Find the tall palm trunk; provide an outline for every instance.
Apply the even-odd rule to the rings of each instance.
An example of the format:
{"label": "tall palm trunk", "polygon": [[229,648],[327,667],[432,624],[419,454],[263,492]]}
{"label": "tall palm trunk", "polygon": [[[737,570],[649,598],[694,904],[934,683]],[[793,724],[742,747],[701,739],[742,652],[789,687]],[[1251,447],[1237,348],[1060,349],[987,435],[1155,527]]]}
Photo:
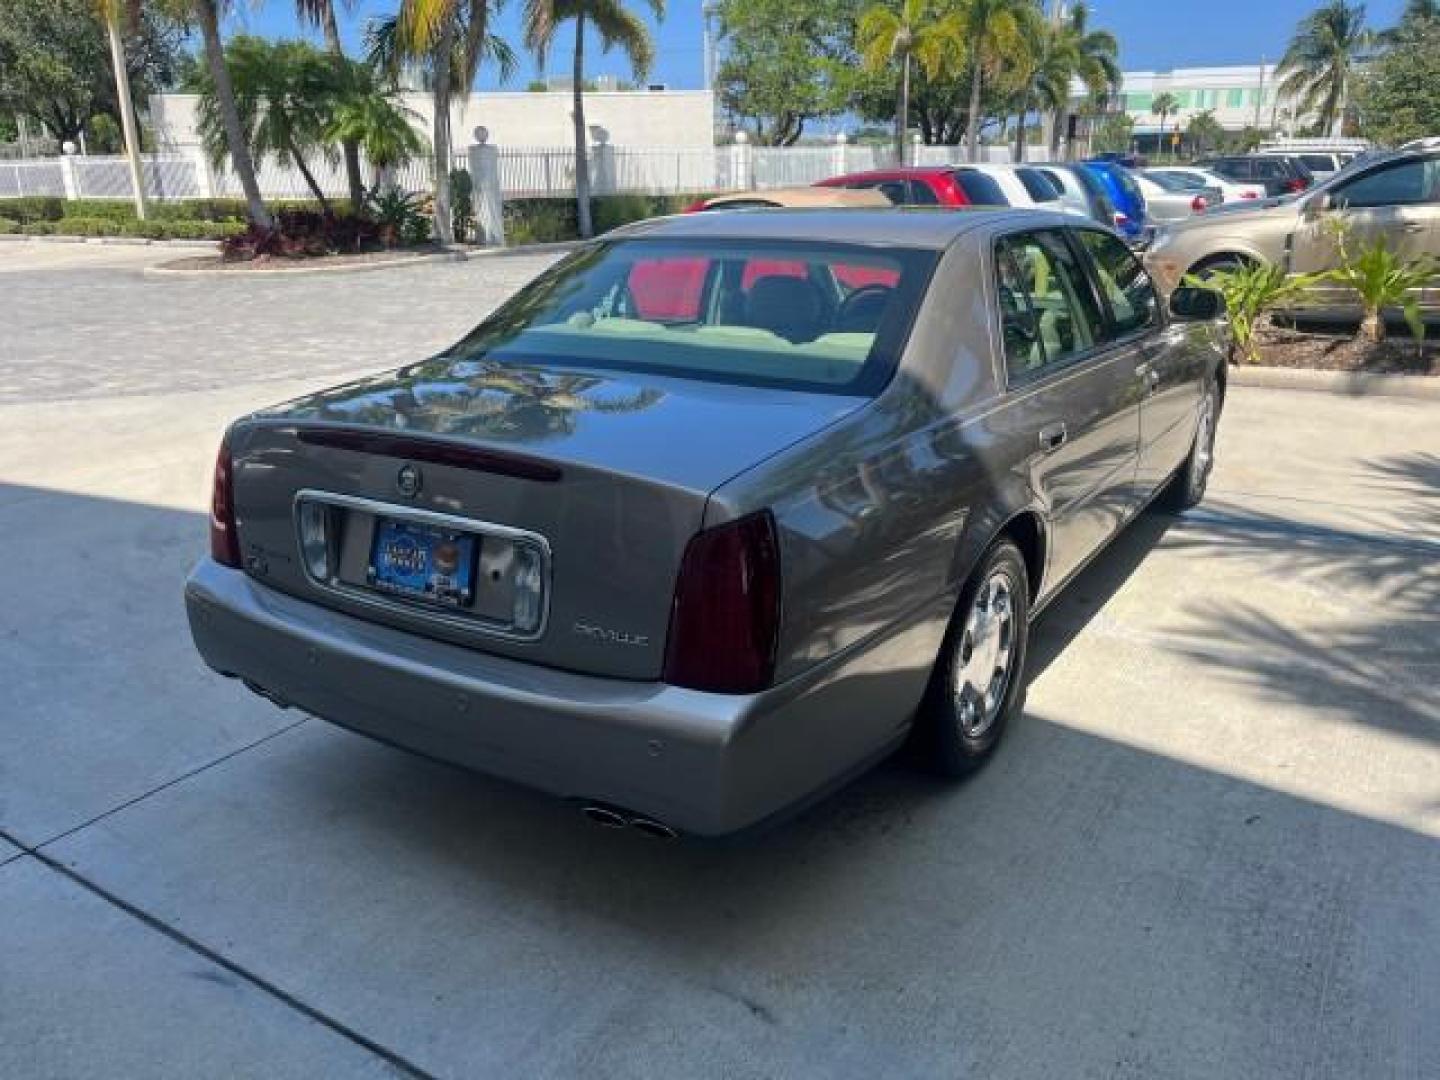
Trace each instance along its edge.
{"label": "tall palm trunk", "polygon": [[124,50],[117,13],[116,17],[105,17],[116,87],[117,101],[120,113],[126,153],[130,171],[137,218],[143,221],[146,217],[145,186],[140,157],[140,150]]}
{"label": "tall palm trunk", "polygon": [[905,166],[905,135],[907,131],[911,56],[908,51],[903,55],[901,77],[898,88],[894,135],[896,162],[897,166]]}
{"label": "tall palm trunk", "polygon": [[287,142],[289,152],[307,185],[321,207],[323,213],[327,216],[332,215],[332,209],[324,193],[300,152],[292,139]]}
{"label": "tall palm trunk", "polygon": [[255,227],[268,232],[274,229],[274,222],[261,197],[253,161],[241,124],[221,41],[216,0],[197,0],[195,7],[201,31],[206,59],[212,80],[234,170],[239,180],[246,200],[249,219]]}
{"label": "tall palm trunk", "polygon": [[1026,158],[1026,138],[1027,126],[1026,121],[1031,95],[1031,87],[1027,84],[1023,91],[1020,99],[1013,159],[1016,163],[1024,162]]}
{"label": "tall palm trunk", "polygon": [[433,217],[435,234],[440,244],[449,245],[453,242],[449,187],[450,149],[450,105],[455,28],[452,20],[446,19],[443,24],[435,45],[435,75],[433,91],[434,115],[432,129],[434,156],[434,186]]}
{"label": "tall palm trunk", "polygon": [[576,10],[575,43],[573,65],[573,117],[575,149],[575,176],[578,230],[582,238],[590,238],[593,234],[590,200],[590,181],[588,161],[588,141],[584,113],[583,83],[584,77],[583,46],[584,10]]}
{"label": "tall palm trunk", "polygon": [[1059,160],[1059,149],[1062,138],[1062,128],[1065,124],[1067,114],[1062,108],[1052,111],[1048,145],[1049,151],[1048,156],[1050,160]]}
{"label": "tall palm trunk", "polygon": [[[341,143],[348,190],[353,210],[358,214],[364,209],[364,189],[360,166],[358,141],[346,140]],[[332,0],[324,9],[323,20],[323,31],[328,51],[340,64],[345,60]]]}
{"label": "tall palm trunk", "polygon": [[981,66],[978,55],[974,60],[966,135],[968,147],[968,157],[971,162],[979,162],[980,102],[981,98],[982,76]]}

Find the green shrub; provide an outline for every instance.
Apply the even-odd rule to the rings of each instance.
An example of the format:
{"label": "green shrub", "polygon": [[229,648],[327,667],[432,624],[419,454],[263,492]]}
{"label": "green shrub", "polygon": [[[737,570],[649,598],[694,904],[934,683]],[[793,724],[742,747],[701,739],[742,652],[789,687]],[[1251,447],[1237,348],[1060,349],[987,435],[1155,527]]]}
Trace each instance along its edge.
{"label": "green shrub", "polygon": [[20,232],[20,227],[19,223],[8,218],[0,217],[0,234],[14,234]]}
{"label": "green shrub", "polygon": [[1247,263],[1231,269],[1216,270],[1203,277],[1188,274],[1183,283],[1187,286],[1216,290],[1224,298],[1234,346],[1246,363],[1260,363],[1260,357],[1255,335],[1260,319],[1280,307],[1303,300],[1305,291],[1318,281],[1316,274],[1287,274],[1284,268],[1271,264]]}
{"label": "green shrub", "polygon": [[101,217],[81,216],[67,216],[53,223],[54,232],[59,235],[84,236],[114,236],[123,235],[127,224],[133,226],[135,222],[122,222]]}
{"label": "green shrub", "polygon": [[578,238],[577,208],[573,199],[533,198],[506,200],[503,210],[506,240],[509,244],[518,245],[554,242],[572,240]]}
{"label": "green shrub", "polygon": [[1355,250],[1344,227],[1340,225],[1332,229],[1340,265],[1322,275],[1324,279],[1355,292],[1363,309],[1360,335],[1371,342],[1381,342],[1385,337],[1384,310],[1394,308],[1400,309],[1411,332],[1417,340],[1424,340],[1425,327],[1418,305],[1419,293],[1440,277],[1440,263],[1429,257],[1407,261],[1388,247],[1384,235],[1377,236],[1374,241]]}
{"label": "green shrub", "polygon": [[24,225],[31,222],[56,221],[65,215],[65,199],[55,196],[26,196],[0,200],[0,215]]}
{"label": "green shrub", "polygon": [[35,220],[21,223],[21,232],[27,235],[53,235],[56,231],[54,221],[42,220]]}
{"label": "green shrub", "polygon": [[127,200],[82,199],[65,202],[62,218],[82,218],[132,222],[136,220],[134,202]]}

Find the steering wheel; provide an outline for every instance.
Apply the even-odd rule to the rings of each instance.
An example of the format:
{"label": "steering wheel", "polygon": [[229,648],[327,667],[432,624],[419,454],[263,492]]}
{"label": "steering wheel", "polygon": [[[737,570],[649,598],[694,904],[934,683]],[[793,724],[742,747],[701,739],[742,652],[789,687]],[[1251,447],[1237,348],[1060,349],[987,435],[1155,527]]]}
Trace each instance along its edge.
{"label": "steering wheel", "polygon": [[[887,304],[894,291],[892,286],[880,284],[868,284],[857,288],[850,292],[839,305],[834,320],[835,326],[844,328],[848,320],[852,318],[865,302]],[[876,325],[867,328],[862,332],[871,332],[878,329],[879,316],[883,313],[883,305],[877,313],[875,320]]]}

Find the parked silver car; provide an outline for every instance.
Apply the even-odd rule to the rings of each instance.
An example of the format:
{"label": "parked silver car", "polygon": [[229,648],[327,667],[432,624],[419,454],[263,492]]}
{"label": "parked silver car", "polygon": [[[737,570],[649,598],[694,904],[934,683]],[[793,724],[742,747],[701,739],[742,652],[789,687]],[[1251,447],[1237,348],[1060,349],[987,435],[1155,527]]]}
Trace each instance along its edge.
{"label": "parked silver car", "polygon": [[193,637],[207,664],[270,698],[392,743],[574,798],[596,819],[658,833],[721,834],[756,824],[828,789],[913,737],[940,772],[963,775],[985,760],[1023,700],[1029,620],[1157,493],[1183,508],[1203,495],[1225,383],[1214,293],[1181,290],[1168,316],[1138,261],[1113,233],[1070,216],[1031,211],[778,210],[694,215],[643,222],[586,245],[529,284],[457,344],[431,359],[261,411],[231,426],[215,466],[210,549],[184,588]]}

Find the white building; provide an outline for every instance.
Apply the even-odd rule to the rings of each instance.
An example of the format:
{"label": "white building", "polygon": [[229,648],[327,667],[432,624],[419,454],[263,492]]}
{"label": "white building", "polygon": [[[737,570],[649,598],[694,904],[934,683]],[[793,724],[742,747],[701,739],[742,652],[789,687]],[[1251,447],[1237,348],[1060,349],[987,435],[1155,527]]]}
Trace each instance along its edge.
{"label": "white building", "polygon": [[[592,131],[598,127],[606,132],[606,141],[617,147],[696,148],[713,146],[713,100],[709,91],[596,92],[585,94],[585,118]],[[503,147],[566,146],[573,144],[572,99],[568,92],[521,92],[473,92],[466,101],[452,106],[452,134],[457,150],[469,145],[473,128],[482,125],[489,130],[489,142]],[[196,125],[197,96],[180,94],[157,94],[151,96],[151,115],[160,145],[180,152],[200,145]],[[402,104],[416,114],[414,124],[428,137],[431,126],[432,98],[427,93],[403,93]]]}
{"label": "white building", "polygon": [[[1184,131],[1190,120],[1203,112],[1211,112],[1222,127],[1233,132],[1249,127],[1284,135],[1294,134],[1314,120],[1310,115],[1297,115],[1296,102],[1279,92],[1279,82],[1273,63],[1214,67],[1178,68],[1168,71],[1126,71],[1116,105],[1134,121],[1134,134],[1142,149],[1151,149],[1164,136]],[[1161,118],[1152,110],[1155,99],[1167,92],[1175,98],[1178,107],[1164,118],[1165,132],[1160,131]]]}

